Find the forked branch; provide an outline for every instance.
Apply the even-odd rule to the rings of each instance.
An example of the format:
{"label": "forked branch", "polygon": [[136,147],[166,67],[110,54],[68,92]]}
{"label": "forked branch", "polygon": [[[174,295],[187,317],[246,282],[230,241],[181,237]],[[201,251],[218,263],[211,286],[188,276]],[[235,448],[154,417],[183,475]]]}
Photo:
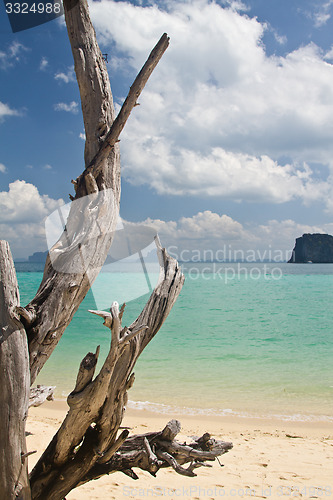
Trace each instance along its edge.
{"label": "forked branch", "polygon": [[[129,328],[122,328],[121,323],[124,306],[119,313],[118,303],[113,303],[109,312],[99,311],[89,311],[102,317],[111,334],[110,350],[98,375],[93,379],[98,352],[88,354],[81,363],[75,389],[68,397],[69,411],[61,427],[33,470],[30,476],[33,499],[38,500],[44,499],[47,492],[47,499],[60,500],[72,489],[89,481],[113,472],[120,471],[134,479],[139,478],[133,468],[140,468],[155,476],[159,469],[171,466],[177,473],[191,477],[196,475],[194,471],[197,467],[207,466],[206,461],[211,461],[231,449],[233,444],[212,439],[208,432],[188,445],[179,443],[175,439],[180,431],[180,423],[175,420],[170,421],[162,431],[129,437],[128,429],[118,433],[127,401],[127,392],[134,383],[133,369],[136,361],[145,346],[154,337],[166,318],[182,287],[184,279],[177,262],[166,253],[156,237],[156,242],[160,263],[160,278],[153,292],[141,314]],[[188,463],[188,468],[182,467]]]}
{"label": "forked branch", "polygon": [[[110,350],[98,375],[93,379],[99,348],[95,354],[89,353],[81,363],[74,391],[68,397],[69,411],[63,423],[30,475],[33,499],[44,499],[46,491],[49,499],[61,499],[71,490],[92,474],[95,466],[102,466],[109,464],[128,436],[128,432],[118,433],[127,401],[127,392],[134,383],[133,368],[138,357],[147,343],[156,335],[166,318],[181,290],[184,279],[177,262],[166,253],[156,237],[156,242],[160,263],[160,278],[139,318],[129,328],[122,328],[121,323],[123,308],[119,311],[118,303],[114,302],[109,313],[101,311],[91,311],[104,318],[104,324],[111,332]],[[150,467],[154,468],[156,463],[148,452]],[[127,473],[132,467],[125,467]]]}

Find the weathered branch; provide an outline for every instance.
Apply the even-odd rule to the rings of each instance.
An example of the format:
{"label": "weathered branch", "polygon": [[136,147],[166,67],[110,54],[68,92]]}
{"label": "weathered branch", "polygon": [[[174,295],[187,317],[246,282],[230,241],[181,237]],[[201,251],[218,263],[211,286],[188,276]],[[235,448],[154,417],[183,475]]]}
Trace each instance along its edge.
{"label": "weathered branch", "polygon": [[[194,469],[202,466],[209,467],[204,461],[206,459],[213,461],[217,457],[227,453],[232,447],[232,443],[214,440],[214,452],[207,458],[204,442],[201,437],[188,444],[181,444],[175,440],[175,436],[173,432],[169,433],[170,428],[178,429],[178,434],[181,428],[180,423],[176,420],[171,420],[162,431],[129,437],[108,462],[104,463],[97,462],[87,475],[81,479],[80,485],[104,475],[112,473],[116,471],[120,471],[134,479],[138,479],[138,476],[133,472],[133,468],[138,468],[150,472],[154,477],[160,468],[171,467],[178,473],[190,477],[195,477]],[[166,442],[162,445],[159,438],[163,435],[169,435],[171,439],[167,443],[168,452],[165,447]],[[190,463],[188,468],[181,467],[186,463]],[[192,457],[194,452],[196,452],[196,458]]]}
{"label": "weathered branch", "polygon": [[157,456],[172,467],[178,474],[184,475],[190,477],[195,477],[196,475],[195,473],[182,467],[181,466],[172,455],[166,452],[161,450],[157,450]]}
{"label": "weathered branch", "polygon": [[27,469],[25,437],[25,425],[28,409],[29,390],[30,384],[27,340],[23,326],[20,322],[16,310],[19,305],[19,293],[14,265],[8,243],[0,239],[0,378],[1,382],[0,399],[0,498],[7,499],[18,497],[25,500],[30,499],[30,492]]}
{"label": "weathered branch", "polygon": [[[82,112],[86,136],[85,151],[85,165],[88,166],[99,150],[115,118],[115,113],[110,83],[104,59],[97,43],[95,31],[90,20],[87,3],[82,0],[64,0],[65,18],[73,55],[75,70],[80,91]],[[75,180],[77,190],[79,186]]]}
{"label": "weathered branch", "polygon": [[53,398],[54,391],[56,387],[54,386],[49,386],[37,385],[37,387],[34,387],[30,388],[29,403],[29,408],[33,406],[33,407],[37,407],[44,403],[47,400],[52,402]]}
{"label": "weathered branch", "polygon": [[[29,343],[31,378],[32,383],[53,351],[82,300],[85,296],[103,264],[112,241],[118,215],[120,194],[120,158],[118,146],[115,145],[107,156],[103,154],[103,160],[81,175],[76,182],[76,194],[63,236],[51,250],[45,266],[43,280],[35,297],[26,308],[27,314],[22,314],[22,322],[28,317],[33,319],[25,322]],[[85,162],[87,166],[98,152],[105,136],[109,131],[115,116],[109,79],[101,52],[96,41],[95,33],[90,20],[86,0],[65,0],[64,5],[66,21],[75,64],[75,69],[80,90],[81,102],[86,134]]]}
{"label": "weathered branch", "polygon": [[[61,498],[80,483],[84,477],[88,477],[93,468],[110,461],[127,436],[124,432],[118,437],[118,432],[127,400],[127,392],[134,382],[132,370],[139,355],[149,339],[153,338],[165,320],[181,289],[184,278],[176,261],[169,256],[156,240],[158,253],[161,260],[160,279],[139,318],[128,329],[129,333],[125,333],[121,328],[121,319],[123,308],[120,313],[118,305],[115,301],[107,314],[97,311],[98,315],[105,319],[104,323],[111,331],[110,351],[98,375],[92,380],[92,369],[95,362],[90,363],[91,353],[86,356],[81,364],[75,390],[68,396],[69,411],[62,425],[34,469],[31,474],[31,486],[34,499],[42,499],[47,490],[49,498]],[[179,428],[165,430],[164,439],[177,433]],[[156,464],[151,462],[150,453],[147,468],[154,472]],[[60,474],[62,481],[55,480]],[[132,467],[124,467],[126,471]]]}
{"label": "weathered branch", "polygon": [[[129,93],[124,102],[118,115],[117,116],[104,140],[104,142],[100,150],[100,153],[105,154],[115,145],[128,119],[133,108],[137,105],[137,101],[150,76],[169,45],[169,38],[165,32],[150,54],[147,60],[131,87]],[[92,160],[92,164],[96,163],[97,157]]]}
{"label": "weathered branch", "polygon": [[26,327],[29,343],[31,378],[32,383],[51,354],[84,297],[97,276],[105,260],[112,241],[118,215],[120,194],[120,158],[117,139],[127,120],[147,80],[168,46],[168,37],[164,34],[153,50],[133,85],[116,120],[113,105],[110,84],[104,61],[96,40],[95,33],[89,17],[86,0],[64,0],[66,22],[75,62],[75,69],[80,90],[82,109],[86,134],[85,163],[87,168],[74,182],[76,192],[64,233],[57,243],[50,251],[45,267],[43,279],[35,298],[20,313],[22,321]]}
{"label": "weathered branch", "polygon": [[80,365],[79,371],[77,377],[76,384],[73,392],[72,393],[73,396],[78,393],[81,393],[87,386],[91,381],[94,375],[96,366],[98,359],[100,350],[100,346],[97,346],[96,352],[94,353],[89,352],[82,361]]}
{"label": "weathered branch", "polygon": [[[43,500],[62,500],[66,494],[79,485],[108,473],[120,471],[134,479],[139,478],[133,468],[140,468],[155,476],[160,468],[171,466],[178,473],[193,477],[195,468],[206,465],[205,460],[211,461],[231,448],[232,444],[214,440],[207,434],[188,445],[178,443],[175,439],[180,430],[179,421],[170,421],[162,431],[129,437],[128,429],[119,431],[128,398],[127,393],[134,383],[134,366],[140,354],[162,326],[181,290],[184,280],[177,261],[169,256],[156,237],[156,243],[160,266],[160,274],[158,282],[141,314],[131,326],[122,328],[122,318],[125,305],[119,310],[118,302],[113,302],[109,314],[102,311],[89,311],[102,317],[111,335],[109,352],[99,373],[95,376],[99,345],[94,353],[88,353],[81,362],[74,390],[68,397],[69,410],[61,426],[30,475],[30,490],[27,475],[26,459],[32,452],[25,450],[24,425],[28,403],[29,372],[27,352],[26,333],[29,343],[31,382],[35,380],[38,373],[53,351],[61,336],[103,265],[113,238],[118,216],[120,193],[120,162],[118,138],[149,77],[169,44],[167,34],[162,36],[133,84],[117,118],[114,111],[109,80],[104,61],[89,17],[87,0],[64,0],[65,17],[79,85],[86,136],[84,172],[73,182],[75,192],[67,221],[63,221],[60,209],[59,217],[64,228],[62,235],[49,252],[42,281],[35,298],[24,308],[20,306],[15,274],[8,247],[1,243],[0,249],[1,297],[1,329],[0,374],[6,390],[0,398],[0,420],[6,424],[0,427],[0,438],[5,450],[0,452],[0,497],[11,499],[15,495],[25,500]],[[43,399],[47,398],[51,388],[45,388]],[[11,384],[12,378],[17,383],[18,393]],[[14,418],[8,413],[15,410]],[[10,466],[3,461],[13,461]],[[13,429],[8,425],[14,421]]]}

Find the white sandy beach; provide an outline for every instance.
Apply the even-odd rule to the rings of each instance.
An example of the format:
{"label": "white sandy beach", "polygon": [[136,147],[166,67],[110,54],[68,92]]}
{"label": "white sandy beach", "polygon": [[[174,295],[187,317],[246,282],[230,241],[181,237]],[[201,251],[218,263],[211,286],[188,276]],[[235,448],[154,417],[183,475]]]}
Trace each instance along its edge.
{"label": "white sandy beach", "polygon": [[[249,498],[333,498],[333,424],[326,422],[288,422],[277,420],[253,419],[237,417],[220,417],[186,416],[179,418],[182,424],[182,430],[179,436],[179,441],[190,440],[187,436],[200,435],[207,431],[217,438],[233,442],[234,448],[220,458],[222,468],[216,460],[211,468],[198,468],[196,478],[189,478],[179,475],[169,468],[159,471],[156,478],[141,470],[136,471],[140,480],[134,480],[121,473],[116,473],[86,484],[66,495],[68,500],[142,499],[158,497],[172,499],[182,498],[189,499]],[[37,453],[29,457],[29,468],[33,466],[55,432],[66,414],[66,403],[62,401],[46,402],[40,408],[30,408],[27,431],[33,433],[27,437],[28,451],[37,450]],[[127,410],[123,423],[131,428],[133,434],[143,433],[162,429],[170,418],[178,418],[177,415],[163,415],[142,410]]]}

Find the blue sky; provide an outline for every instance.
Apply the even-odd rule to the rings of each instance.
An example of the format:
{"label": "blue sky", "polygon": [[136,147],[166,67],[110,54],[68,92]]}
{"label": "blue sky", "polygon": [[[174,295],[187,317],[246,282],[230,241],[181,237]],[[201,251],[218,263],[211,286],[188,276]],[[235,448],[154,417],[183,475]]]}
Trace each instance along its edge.
{"label": "blue sky", "polygon": [[[212,1],[206,0],[116,2],[111,0],[90,3],[91,15],[102,51],[108,53],[108,68],[116,107],[120,106],[136,74],[162,33],[167,32],[171,38],[170,46],[144,91],[121,137],[122,170],[123,176],[120,216],[134,224],[144,222],[159,231],[163,244],[181,249],[217,249],[226,244],[236,249],[278,249],[286,252],[292,249],[295,238],[306,232],[333,232],[333,0],[276,0]],[[0,8],[0,237],[9,240],[15,257],[24,257],[45,247],[44,220],[59,204],[67,202],[72,189],[70,181],[83,170],[84,133],[78,89],[73,69],[73,61],[63,17],[32,29],[12,34],[2,4]]]}

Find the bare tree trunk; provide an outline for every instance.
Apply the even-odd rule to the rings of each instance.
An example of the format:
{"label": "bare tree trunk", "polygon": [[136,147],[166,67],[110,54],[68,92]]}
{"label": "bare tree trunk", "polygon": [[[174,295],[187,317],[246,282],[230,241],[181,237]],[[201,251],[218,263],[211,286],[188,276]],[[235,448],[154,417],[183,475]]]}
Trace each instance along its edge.
{"label": "bare tree trunk", "polygon": [[86,131],[85,170],[73,183],[76,193],[64,234],[57,244],[50,250],[44,272],[43,280],[35,297],[26,308],[21,308],[21,316],[27,331],[29,344],[31,379],[32,383],[58,343],[64,331],[98,274],[105,260],[112,241],[118,216],[120,197],[120,157],[118,143],[118,138],[136,102],[150,75],[168,46],[169,38],[163,34],[131,88],[128,96],[119,114],[115,120],[111,89],[105,63],[95,37],[95,32],[90,20],[86,0],[64,0],[66,22],[75,62],[75,69],[80,90],[83,117]]}
{"label": "bare tree trunk", "polygon": [[30,499],[30,490],[28,477],[25,438],[25,426],[28,408],[30,381],[29,363],[27,341],[25,331],[19,319],[16,309],[19,304],[19,294],[14,265],[8,243],[0,240],[0,379],[1,383],[0,400],[0,498],[8,500],[16,498],[24,500]]}
{"label": "bare tree trunk", "polygon": [[[74,181],[75,195],[63,235],[49,252],[42,281],[35,297],[26,307],[20,307],[15,272],[7,242],[3,242],[1,248],[1,277],[2,283],[1,312],[2,340],[0,365],[4,390],[1,395],[1,443],[3,443],[0,466],[1,487],[4,491],[3,498],[12,498],[11,493],[19,493],[23,499],[30,496],[27,475],[24,428],[29,394],[27,387],[30,378],[32,383],[53,351],[104,262],[111,244],[118,216],[120,195],[120,159],[118,137],[146,82],[168,45],[168,37],[164,35],[151,54],[134,83],[116,121],[108,75],[103,57],[96,41],[95,32],[90,20],[86,0],[64,0],[66,22],[74,58],[76,72],[80,90],[83,116],[86,134],[85,171]],[[29,347],[30,365],[30,375],[25,363],[27,359],[27,338]],[[100,396],[105,399],[106,392]]]}
{"label": "bare tree trunk", "polygon": [[[29,376],[27,338],[29,347],[31,383],[53,351],[104,262],[111,244],[118,216],[120,193],[120,161],[118,138],[147,80],[168,46],[169,40],[166,34],[162,36],[133,84],[119,114],[115,117],[110,86],[105,64],[89,17],[87,0],[64,0],[65,15],[80,91],[83,116],[86,131],[85,170],[74,182],[75,195],[62,236],[49,252],[42,281],[35,298],[25,307],[20,307],[15,273],[7,242],[1,242],[0,250],[1,294],[0,298],[1,324],[0,376],[4,386],[0,402],[0,439],[5,445],[0,454],[0,498],[5,500],[15,498],[39,500],[61,500],[74,488],[88,481],[119,470],[137,480],[133,467],[148,470],[153,476],[162,467],[172,467],[180,474],[195,476],[194,469],[231,449],[231,443],[217,442],[206,434],[189,445],[177,443],[175,438],[181,428],[179,422],[171,421],[162,431],[129,438],[127,429],[118,434],[127,402],[127,393],[134,383],[133,368],[140,354],[161,327],[181,291],[184,279],[177,261],[169,256],[156,237],[156,242],[160,265],[159,281],[139,317],[128,327],[121,325],[125,305],[120,309],[114,301],[109,312],[89,311],[102,317],[111,335],[110,350],[98,375],[94,378],[99,349],[86,355],[80,366],[75,388],[68,398],[69,411],[64,421],[30,475],[30,488],[27,473],[24,428],[29,396]],[[181,466],[190,461],[187,470]],[[118,297],[110,297],[110,302]]]}
{"label": "bare tree trunk", "polygon": [[[80,90],[82,111],[86,135],[85,158],[85,170],[74,183],[75,191],[75,200],[80,200],[73,204],[67,225],[67,230],[56,247],[51,250],[45,267],[43,279],[36,296],[26,308],[25,322],[29,343],[31,378],[32,383],[54,349],[97,275],[104,262],[111,243],[118,216],[120,196],[120,156],[118,144],[109,149],[106,155],[99,154],[100,147],[115,118],[110,82],[103,57],[96,41],[95,32],[89,17],[87,2],[83,0],[64,0],[65,16],[75,64],[75,69]],[[95,162],[91,165],[92,160],[96,157]]]}

